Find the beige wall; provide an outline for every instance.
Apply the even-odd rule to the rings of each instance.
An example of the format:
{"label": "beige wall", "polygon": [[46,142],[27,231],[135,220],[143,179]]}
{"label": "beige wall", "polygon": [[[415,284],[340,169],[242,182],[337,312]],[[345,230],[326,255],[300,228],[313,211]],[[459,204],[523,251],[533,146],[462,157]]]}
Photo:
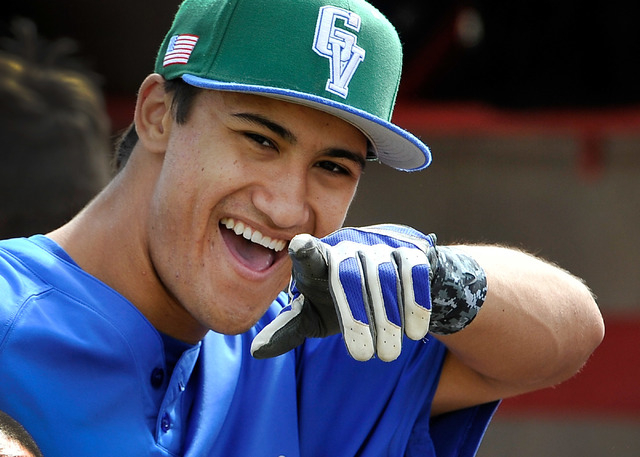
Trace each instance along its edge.
{"label": "beige wall", "polygon": [[434,156],[432,165],[425,170],[415,173],[399,172],[378,164],[369,164],[346,223],[360,225],[381,222],[406,223],[427,232],[436,232],[441,245],[461,240],[510,244],[535,252],[584,278],[598,296],[601,307],[619,309],[640,308],[640,283],[637,279],[640,248],[638,229],[640,225],[640,136],[612,138],[602,142],[603,162],[598,174],[588,177],[580,167],[580,144],[570,136],[525,135],[436,137],[428,141]]}

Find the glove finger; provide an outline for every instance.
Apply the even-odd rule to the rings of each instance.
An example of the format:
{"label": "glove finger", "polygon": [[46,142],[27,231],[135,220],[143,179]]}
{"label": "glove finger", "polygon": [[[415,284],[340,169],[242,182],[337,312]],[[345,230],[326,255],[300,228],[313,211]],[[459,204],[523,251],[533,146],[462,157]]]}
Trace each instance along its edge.
{"label": "glove finger", "polygon": [[398,268],[403,306],[404,331],[408,337],[414,340],[419,340],[425,337],[429,329],[431,310],[429,271],[429,265],[425,254],[420,251],[413,249],[399,248],[392,254]]}
{"label": "glove finger", "polygon": [[363,272],[359,260],[347,252],[341,244],[326,252],[329,266],[329,286],[333,299],[347,349],[353,358],[360,361],[366,361],[374,356],[374,335],[372,334],[371,317],[364,300],[365,294]]}
{"label": "glove finger", "polygon": [[326,278],[327,274],[327,264],[324,256],[324,252],[318,239],[308,234],[298,234],[290,242],[288,250],[295,265],[302,271],[306,272],[310,276],[322,277]]}
{"label": "glove finger", "polygon": [[322,245],[319,240],[307,234],[302,234],[294,237],[291,241],[289,247],[289,254],[292,261],[292,270],[294,279],[299,292],[313,300],[328,301],[330,297],[328,283],[328,267]]}
{"label": "glove finger", "polygon": [[341,332],[340,326],[333,299],[329,288],[328,267],[324,245],[316,238],[310,235],[303,234],[294,237],[290,243],[289,252],[293,264],[292,273],[296,289],[307,298],[306,307],[310,308],[305,313],[314,310],[319,327],[314,337],[323,337]]}
{"label": "glove finger", "polygon": [[398,299],[398,274],[395,264],[391,261],[390,250],[381,248],[364,252],[358,254],[365,273],[365,277],[367,304],[371,311],[375,325],[375,347],[378,358],[384,361],[393,361],[399,356],[401,349],[403,332],[402,327],[402,304]]}

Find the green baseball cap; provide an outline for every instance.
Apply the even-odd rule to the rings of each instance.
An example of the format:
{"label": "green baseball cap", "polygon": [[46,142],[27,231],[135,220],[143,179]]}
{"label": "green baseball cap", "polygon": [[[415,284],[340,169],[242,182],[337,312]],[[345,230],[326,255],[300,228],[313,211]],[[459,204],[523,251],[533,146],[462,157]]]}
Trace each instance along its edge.
{"label": "green baseball cap", "polygon": [[383,163],[400,170],[415,171],[427,167],[431,161],[430,149],[415,136],[390,122],[401,76],[402,62],[402,48],[396,29],[376,8],[362,0],[185,0],[181,5],[158,53],[155,71],[168,79],[182,78],[187,83],[201,88],[251,93],[301,104],[332,114],[354,125],[367,136],[371,144],[370,154]]}

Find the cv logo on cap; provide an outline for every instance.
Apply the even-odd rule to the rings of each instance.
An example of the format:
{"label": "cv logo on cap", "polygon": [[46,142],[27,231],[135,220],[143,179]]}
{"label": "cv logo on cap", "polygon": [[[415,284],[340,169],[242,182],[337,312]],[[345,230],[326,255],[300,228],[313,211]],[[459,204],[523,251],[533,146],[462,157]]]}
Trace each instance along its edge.
{"label": "cv logo on cap", "polygon": [[[365,59],[365,50],[357,45],[357,36],[350,31],[359,32],[361,24],[361,19],[359,15],[344,9],[332,6],[324,6],[320,8],[314,39],[313,49],[316,53],[330,60],[330,77],[327,82],[326,90],[347,99],[348,91],[348,86],[358,66]],[[343,29],[336,26],[336,22],[340,18],[347,29]]]}

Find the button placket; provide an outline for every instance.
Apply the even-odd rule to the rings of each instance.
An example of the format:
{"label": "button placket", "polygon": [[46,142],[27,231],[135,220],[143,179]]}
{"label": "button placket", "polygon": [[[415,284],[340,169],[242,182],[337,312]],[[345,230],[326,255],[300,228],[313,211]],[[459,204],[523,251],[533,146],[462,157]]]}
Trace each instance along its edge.
{"label": "button placket", "polygon": [[158,416],[157,429],[157,443],[173,453],[180,454],[186,430],[186,418],[187,410],[184,405],[184,397],[187,393],[187,384],[196,362],[199,352],[200,346],[198,346],[186,351],[179,360],[174,369],[170,379],[168,385]]}

